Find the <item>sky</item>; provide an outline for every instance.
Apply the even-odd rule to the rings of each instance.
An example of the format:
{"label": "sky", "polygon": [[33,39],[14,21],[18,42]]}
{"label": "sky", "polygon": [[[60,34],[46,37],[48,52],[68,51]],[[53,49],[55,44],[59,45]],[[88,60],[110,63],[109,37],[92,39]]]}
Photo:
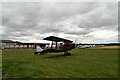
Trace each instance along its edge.
{"label": "sky", "polygon": [[2,36],[2,39],[8,39],[16,41],[27,42],[47,42],[42,40],[42,39],[49,36],[55,36],[72,40],[77,43],[101,43],[118,42],[118,3],[116,2],[3,2],[2,4],[2,8],[0,8],[1,13],[0,16],[2,16],[2,22],[0,25],[0,36]]}

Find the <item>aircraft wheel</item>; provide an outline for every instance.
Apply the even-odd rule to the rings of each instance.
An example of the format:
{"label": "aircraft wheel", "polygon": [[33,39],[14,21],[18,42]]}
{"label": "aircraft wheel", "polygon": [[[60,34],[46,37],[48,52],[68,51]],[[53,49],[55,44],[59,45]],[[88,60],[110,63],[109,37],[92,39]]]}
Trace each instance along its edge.
{"label": "aircraft wheel", "polygon": [[68,57],[69,56],[72,54],[68,53]]}
{"label": "aircraft wheel", "polygon": [[67,56],[66,52],[65,54],[64,52],[64,56]]}
{"label": "aircraft wheel", "polygon": [[38,52],[34,52],[34,54],[38,54]]}

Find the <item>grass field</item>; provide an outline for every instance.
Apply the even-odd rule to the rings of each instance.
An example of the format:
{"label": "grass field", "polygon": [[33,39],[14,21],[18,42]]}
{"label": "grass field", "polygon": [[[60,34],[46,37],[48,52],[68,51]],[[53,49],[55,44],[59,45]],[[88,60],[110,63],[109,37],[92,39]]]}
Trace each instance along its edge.
{"label": "grass field", "polygon": [[0,50],[0,80],[2,77],[2,50]]}
{"label": "grass field", "polygon": [[116,49],[75,49],[71,51],[72,56],[63,56],[63,53],[53,53],[42,55],[35,55],[33,54],[34,50],[3,50],[3,57],[2,59],[3,63],[2,67],[3,71],[2,74],[3,78],[117,78],[118,76],[118,50]]}

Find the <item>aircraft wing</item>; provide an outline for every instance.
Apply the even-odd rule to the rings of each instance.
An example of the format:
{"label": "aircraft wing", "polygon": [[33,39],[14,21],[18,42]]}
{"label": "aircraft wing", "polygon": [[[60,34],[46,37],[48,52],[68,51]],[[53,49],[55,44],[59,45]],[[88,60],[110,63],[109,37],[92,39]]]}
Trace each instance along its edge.
{"label": "aircraft wing", "polygon": [[52,36],[50,36],[45,38],[42,40],[46,40],[58,42],[68,42],[72,43],[73,41],[66,39],[65,39],[58,37]]}

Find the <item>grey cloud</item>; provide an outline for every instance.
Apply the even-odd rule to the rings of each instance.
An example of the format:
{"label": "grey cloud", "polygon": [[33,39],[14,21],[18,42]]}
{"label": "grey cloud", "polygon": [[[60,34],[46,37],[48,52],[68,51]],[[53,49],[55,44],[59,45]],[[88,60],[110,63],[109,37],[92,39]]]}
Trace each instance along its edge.
{"label": "grey cloud", "polygon": [[[4,33],[4,38],[13,39],[17,39],[22,36],[31,36],[34,38],[38,39],[42,39],[44,36],[41,35],[52,33],[58,34],[61,33],[77,36],[78,36],[79,39],[79,35],[84,35],[84,36],[94,31],[96,30],[94,29],[107,29],[105,30],[113,29],[117,29],[117,10],[117,6],[112,6],[116,3],[98,3],[80,2],[82,3],[76,2],[78,3],[72,2],[51,3],[47,2],[33,3],[17,3],[13,2],[15,3],[3,3],[3,7],[2,24],[4,28],[5,32]],[[38,34],[36,37],[35,33],[37,33],[41,36],[39,38]],[[74,31],[73,29],[74,26]],[[82,27],[82,31],[81,29]],[[114,27],[116,28],[113,28]]]}

